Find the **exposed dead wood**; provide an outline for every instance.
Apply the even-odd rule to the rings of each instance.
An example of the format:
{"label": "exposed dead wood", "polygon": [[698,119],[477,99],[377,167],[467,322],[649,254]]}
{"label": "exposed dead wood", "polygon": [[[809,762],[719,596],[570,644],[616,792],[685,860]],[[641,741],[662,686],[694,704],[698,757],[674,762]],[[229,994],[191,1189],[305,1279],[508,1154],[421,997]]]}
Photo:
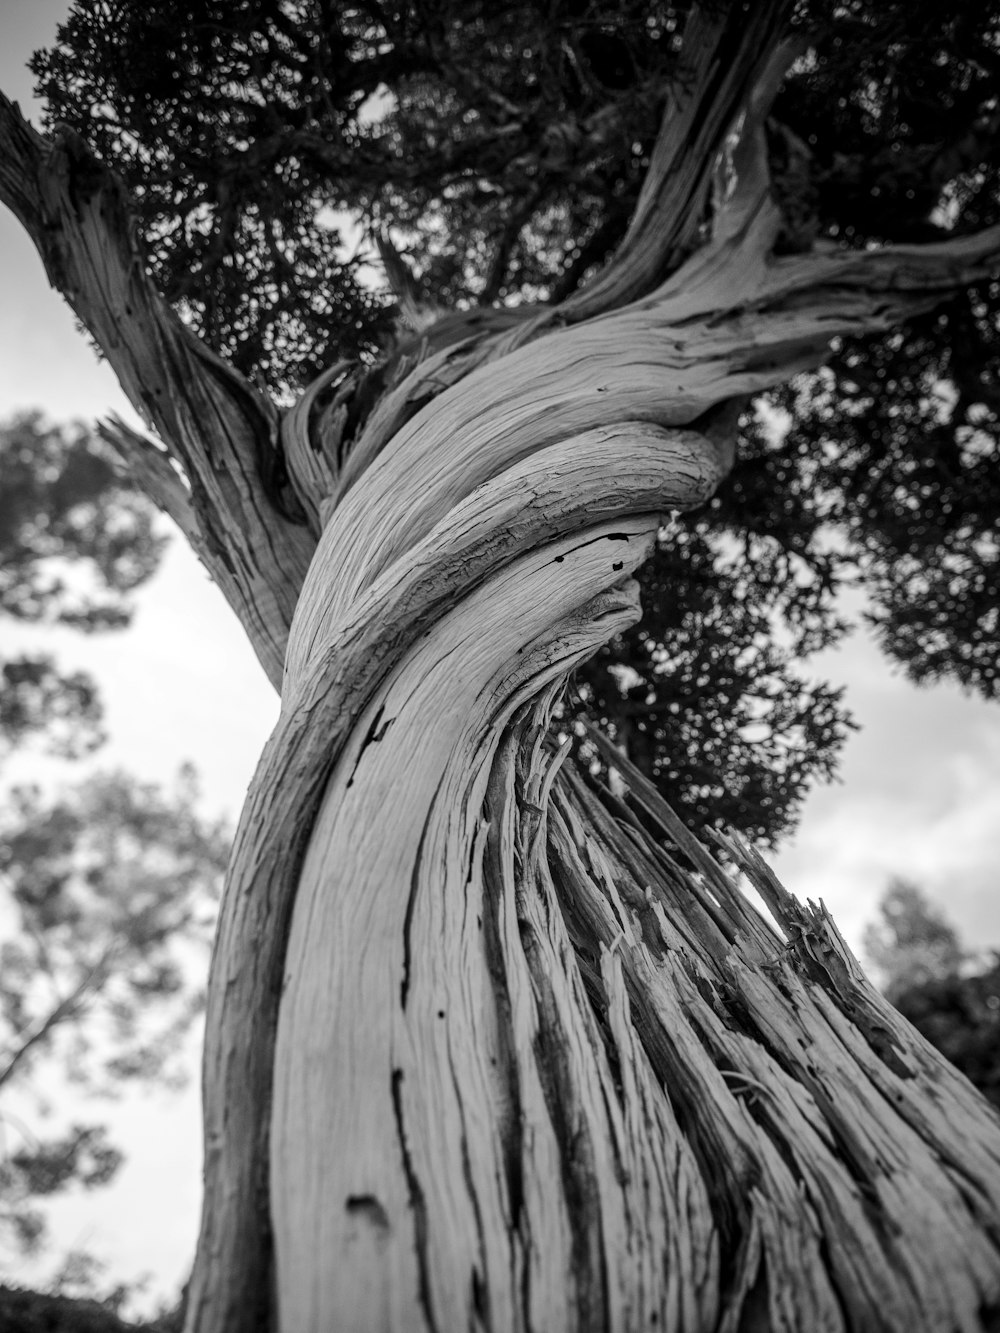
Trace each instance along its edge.
{"label": "exposed dead wood", "polygon": [[[315,541],[308,531],[282,517],[266,494],[261,477],[276,449],[278,415],[272,403],[188,331],[156,292],[142,265],[141,252],[122,185],[76,134],[63,127],[50,141],[37,133],[0,92],[0,197],[22,222],[40,254],[51,284],[65,297],[112,366],[133,406],[157,432],[169,455],[181,465],[187,492],[185,513],[194,515],[200,534],[198,552],[241,621],[270,680],[279,687],[287,633]],[[138,438],[111,426],[114,443],[129,456]],[[137,446],[137,471],[150,477],[149,451]],[[179,509],[181,498],[171,483],[170,500]]]}
{"label": "exposed dead wood", "polygon": [[[502,1197],[504,1143],[495,1136],[492,1109],[504,1095],[505,1079],[494,1070],[496,1051],[488,958],[476,944],[482,929],[477,866],[485,845],[481,811],[497,727],[515,707],[639,616],[635,582],[613,586],[641,561],[655,538],[656,522],[648,520],[586,530],[509,565],[434,626],[372,701],[333,775],[300,877],[278,1025],[272,1138],[272,1201],[282,1325],[291,1328],[345,1327],[468,1327],[471,1273],[476,1270],[499,1308],[504,1285],[489,1283],[483,1265],[498,1261],[497,1243],[508,1231],[509,1205]],[[308,1165],[299,1150],[313,1105],[332,1108],[319,1159]],[[449,1246],[423,1245],[399,1219],[408,1216],[431,1233],[452,1206]],[[321,936],[339,963],[323,975],[307,961]],[[357,1003],[370,1018],[364,1025],[329,1023],[330,1012],[345,1013]],[[314,1233],[325,1261],[314,1264],[294,1238]],[[393,837],[364,815],[374,805],[392,814]],[[469,1172],[495,1183],[471,1199],[463,1181]],[[352,1253],[358,1281],[344,1284],[337,1256]],[[458,904],[447,886],[467,885]],[[447,1022],[453,1004],[463,1011],[462,1021]],[[501,1328],[517,1325],[498,1308]],[[442,1169],[424,1171],[428,1153]],[[473,1030],[464,1021],[465,1010],[476,1013]]]}
{"label": "exposed dead wood", "polygon": [[[623,757],[612,756],[659,835],[572,774],[550,747],[547,680],[589,636],[582,621],[554,627],[514,665],[492,651],[545,624],[504,577],[463,604],[447,628],[430,636],[367,710],[363,732],[378,744],[353,741],[337,768],[302,874],[279,1026],[272,1153],[280,1309],[283,1327],[594,1330],[783,1328],[875,1331],[977,1329],[1000,1307],[1000,1122],[980,1096],[871,987],[822,909],[804,908],[782,890],[750,850],[729,843],[787,934],[782,940]],[[392,814],[393,837],[363,816],[374,803]],[[485,613],[495,595],[514,616],[499,626]],[[459,652],[483,673],[456,677],[449,664]],[[328,941],[321,972],[309,965],[318,940]],[[552,596],[523,566],[510,575]],[[502,726],[525,694],[539,701]],[[333,1108],[316,1133],[313,1107]]]}
{"label": "exposed dead wood", "polygon": [[710,203],[718,160],[753,94],[759,99],[754,112],[762,119],[791,60],[793,50],[782,43],[783,25],[790,7],[784,0],[767,0],[744,9],[741,5],[693,6],[684,32],[679,75],[667,94],[666,104],[640,197],[628,229],[615,254],[594,279],[561,304],[561,313],[573,322],[620,307],[639,298],[670,275],[700,245],[711,218]]}

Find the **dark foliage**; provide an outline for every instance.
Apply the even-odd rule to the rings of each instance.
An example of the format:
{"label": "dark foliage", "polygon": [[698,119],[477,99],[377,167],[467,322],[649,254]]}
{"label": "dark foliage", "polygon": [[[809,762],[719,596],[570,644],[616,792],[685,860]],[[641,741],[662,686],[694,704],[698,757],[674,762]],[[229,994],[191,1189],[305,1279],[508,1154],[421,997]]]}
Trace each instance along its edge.
{"label": "dark foliage", "polygon": [[120,1319],[115,1312],[100,1303],[5,1286],[0,1286],[0,1326],[10,1333],[125,1333],[138,1327]]}
{"label": "dark foliage", "polygon": [[894,1001],[900,1012],[1000,1110],[1000,955],[995,955],[992,965],[980,974],[969,976],[952,975],[936,978],[906,989]]}
{"label": "dark foliage", "polygon": [[472,293],[489,300],[540,293],[570,266],[580,269],[600,259],[625,226],[662,101],[665,73],[674,65],[678,10],[633,0],[623,3],[422,0],[398,5],[364,3],[348,7],[317,0],[293,7],[278,0],[160,0],[139,6],[123,0],[88,0],[75,6],[55,48],[37,55],[32,66],[53,119],[71,124],[117,168],[136,195],[154,276],[169,299],[181,306],[204,337],[245,372],[257,371],[278,388],[302,383],[337,356],[374,350],[391,327],[384,304],[367,290],[343,240],[356,249],[358,212],[403,229],[429,296],[448,305]]}
{"label": "dark foliage", "polygon": [[109,1183],[123,1160],[121,1153],[106,1141],[104,1127],[75,1125],[65,1134],[45,1140],[33,1139],[7,1154],[0,1161],[0,1239],[17,1253],[32,1254],[40,1248],[45,1232],[45,1219],[41,1211],[32,1206],[33,1201],[54,1195],[73,1185],[90,1189]]}
{"label": "dark foliage", "polygon": [[864,937],[865,953],[885,992],[902,1014],[1000,1110],[1000,953],[983,967],[982,956],[963,948],[956,930],[917,885],[895,878],[879,902],[879,921],[867,928]]}
{"label": "dark foliage", "polygon": [[134,1323],[124,1321],[106,1303],[32,1291],[0,1284],[0,1327],[7,1333],[179,1333],[183,1326],[182,1310],[173,1312],[148,1322]]}
{"label": "dark foliage", "polygon": [[[870,619],[885,650],[917,683],[949,677],[989,698],[998,697],[1000,551],[995,531],[1000,510],[1000,379],[1000,283],[995,282],[958,294],[947,306],[886,337],[845,342],[822,373],[780,396],[794,418],[783,452],[794,469],[814,472],[813,486],[845,540],[845,558],[859,573],[872,600]],[[1000,221],[1000,114],[995,97],[1000,65],[1000,9],[993,3],[948,6],[928,0],[909,5],[854,2],[821,29],[814,68],[788,84],[775,110],[809,148],[812,205],[821,234],[847,244],[935,241]]]}
{"label": "dark foliage", "polygon": [[34,1195],[50,1195],[61,1190],[71,1178],[88,1188],[104,1184],[114,1175],[121,1160],[120,1152],[104,1142],[104,1128],[78,1125],[61,1137],[31,1148],[21,1148],[10,1154],[0,1169],[0,1179],[6,1189],[13,1174],[20,1177],[27,1193]]}
{"label": "dark foliage", "polygon": [[97,747],[104,737],[100,724],[102,711],[93,680],[83,672],[61,674],[50,655],[19,656],[0,663],[0,756],[23,744],[28,738],[44,734],[49,752],[65,758],[78,758]]}
{"label": "dark foliage", "polygon": [[[166,295],[216,349],[284,395],[338,356],[380,357],[394,328],[392,307],[364,286],[359,226],[389,226],[429,311],[470,303],[556,301],[575,289],[620,240],[636,199],[668,85],[686,77],[679,39],[689,6],[603,0],[364,3],[192,0],[77,0],[56,46],[33,62],[52,119],[68,122],[114,163],[135,196],[154,275]],[[772,839],[789,826],[810,779],[828,776],[849,722],[832,688],[807,684],[794,660],[840,633],[833,595],[845,581],[861,583],[870,597],[870,619],[884,648],[918,682],[948,676],[993,698],[998,654],[997,285],[961,294],[945,309],[885,338],[843,343],[823,372],[774,395],[768,429],[748,413],[739,463],[724,494],[666,540],[648,579],[645,625],[617,647],[632,675],[610,674],[607,653],[581,676],[580,694],[694,820],[731,820],[751,834]],[[774,187],[786,219],[779,249],[934,240],[996,220],[1000,125],[994,94],[1000,65],[997,5],[802,0],[793,21],[812,35],[812,53],[793,70],[769,127]],[[716,7],[740,19],[738,3]]]}
{"label": "dark foliage", "polygon": [[[779,644],[770,619],[774,608],[747,583],[740,558],[719,553],[707,522],[669,532],[640,576],[645,614],[640,626],[605,647],[578,675],[578,698],[584,712],[598,717],[632,760],[695,827],[724,824],[771,842],[793,823],[812,777],[833,775],[837,751],[849,722],[841,706],[840,692],[822,683],[811,683],[800,673],[797,644]],[[777,553],[764,549],[761,557],[775,564]]]}
{"label": "dark foliage", "polygon": [[20,621],[63,624],[85,631],[122,627],[129,621],[128,594],[152,574],[165,541],[153,533],[154,513],[148,501],[116,471],[107,448],[83,427],[60,429],[46,426],[39,413],[16,416],[0,434],[0,611]]}

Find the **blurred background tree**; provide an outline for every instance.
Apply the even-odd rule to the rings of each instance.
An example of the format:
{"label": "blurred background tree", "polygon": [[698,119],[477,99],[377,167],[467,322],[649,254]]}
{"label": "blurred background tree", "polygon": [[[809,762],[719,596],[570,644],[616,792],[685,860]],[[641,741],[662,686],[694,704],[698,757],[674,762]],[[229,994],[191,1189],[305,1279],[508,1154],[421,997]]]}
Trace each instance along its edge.
{"label": "blurred background tree", "polygon": [[[0,1272],[45,1247],[44,1202],[70,1189],[97,1189],[112,1179],[123,1160],[103,1125],[83,1122],[74,1103],[88,1094],[111,1095],[129,1080],[175,1084],[183,1077],[182,1043],[201,1013],[207,954],[231,834],[224,824],[200,814],[195,771],[186,767],[168,792],[120,773],[94,774],[53,796],[32,785],[6,791],[0,829]],[[167,540],[149,501],[116,470],[113,453],[83,426],[57,427],[32,412],[0,426],[0,616],[40,628],[62,624],[86,633],[124,629],[132,614],[131,594],[154,573]],[[102,742],[101,705],[94,682],[81,672],[62,672],[48,654],[32,652],[0,661],[0,761],[29,745],[68,760],[90,755]],[[101,1269],[94,1257],[76,1250],[65,1256],[51,1283],[55,1291],[97,1292]],[[63,1129],[38,1132],[55,1103]],[[101,1295],[105,1306],[118,1306],[128,1293],[120,1287]],[[21,1113],[10,1111],[12,1091]]]}
{"label": "blurred background tree", "polygon": [[883,990],[904,1016],[1000,1110],[1000,952],[993,951],[987,956],[966,949],[943,913],[933,905],[917,885],[895,878],[879,902],[880,919],[868,927],[864,936],[864,954]]}
{"label": "blurred background tree", "polygon": [[[115,469],[113,452],[81,424],[57,428],[36,412],[20,415],[0,425],[0,618],[31,625],[67,625],[87,633],[126,628],[133,613],[129,597],[156,570],[166,539],[156,528],[154,506]],[[101,705],[93,681],[83,672],[62,673],[48,654],[35,653],[14,657],[0,656],[0,761],[31,740],[50,753],[74,759],[92,751],[101,742]]]}
{"label": "blurred background tree", "polygon": [[[48,802],[34,788],[15,789],[0,841],[0,887],[16,914],[16,927],[0,948],[0,1099],[10,1085],[37,1092],[33,1100],[42,1107],[49,1098],[43,1066],[80,1091],[113,1093],[129,1080],[176,1082],[184,1076],[180,1045],[202,1008],[202,989],[217,900],[231,839],[223,824],[205,822],[196,811],[197,785],[189,768],[170,794],[121,774],[95,776]],[[75,1125],[69,1134],[43,1141],[25,1126],[19,1148],[8,1149],[0,1169],[0,1217],[7,1236],[23,1252],[36,1250],[44,1235],[44,1219],[32,1202],[76,1183],[92,1189],[110,1179],[121,1160],[99,1127]],[[14,1138],[14,1124],[4,1121],[5,1138]]]}

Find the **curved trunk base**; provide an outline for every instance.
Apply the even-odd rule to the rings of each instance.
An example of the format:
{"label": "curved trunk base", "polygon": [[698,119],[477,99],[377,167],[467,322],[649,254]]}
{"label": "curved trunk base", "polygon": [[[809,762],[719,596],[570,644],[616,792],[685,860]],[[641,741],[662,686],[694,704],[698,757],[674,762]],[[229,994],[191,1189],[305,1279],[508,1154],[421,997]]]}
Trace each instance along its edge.
{"label": "curved trunk base", "polygon": [[[596,736],[629,792],[622,800],[591,779],[552,737],[551,646],[566,626],[538,639],[520,677],[499,687],[509,713],[484,744],[465,726],[442,740],[437,761],[429,738],[337,771],[300,886],[278,1033],[271,1179],[281,1328],[288,1330],[649,1330],[975,1330],[1000,1312],[1000,1121],[976,1091],[871,987],[823,909],[798,905],[748,847],[720,838],[724,851],[762,894],[783,939],[626,760]],[[370,804],[378,790],[384,817],[379,846],[353,822],[354,801]],[[415,782],[428,798],[423,808],[410,805]]]}

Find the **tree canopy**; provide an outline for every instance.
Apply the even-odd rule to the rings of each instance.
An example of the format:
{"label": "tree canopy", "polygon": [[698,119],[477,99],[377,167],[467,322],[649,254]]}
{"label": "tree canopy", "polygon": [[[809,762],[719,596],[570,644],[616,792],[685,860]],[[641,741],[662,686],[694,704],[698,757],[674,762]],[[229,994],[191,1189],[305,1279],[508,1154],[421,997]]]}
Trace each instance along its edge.
{"label": "tree canopy", "polygon": [[[50,121],[72,127],[112,163],[132,192],[153,278],[186,321],[238,369],[285,395],[343,357],[356,369],[333,379],[316,406],[340,413],[349,439],[415,340],[456,341],[517,313],[557,305],[565,323],[584,309],[595,268],[623,238],[647,166],[666,97],[692,73],[678,53],[688,8],[638,0],[484,4],[436,0],[364,4],[77,0],[55,46],[32,61]],[[827,368],[771,395],[766,409],[744,412],[738,466],[711,504],[665,533],[658,560],[643,574],[645,622],[580,673],[579,706],[609,727],[637,763],[695,823],[724,821],[770,841],[792,825],[810,780],[831,775],[850,723],[837,690],[810,680],[801,659],[843,633],[835,593],[846,584],[861,584],[881,646],[918,682],[948,676],[993,698],[998,647],[997,287],[973,289],[897,333],[839,344]],[[786,220],[779,248],[921,240],[971,231],[998,218],[997,16],[990,4],[955,13],[937,4],[835,5],[816,0],[799,5],[792,24],[810,36],[810,55],[793,68],[768,124],[772,179]],[[760,9],[729,3],[716,50],[719,63]],[[675,183],[709,205],[709,164],[699,178]],[[279,457],[272,478],[276,500],[287,500]],[[699,239],[677,235],[673,263]],[[384,266],[396,294],[377,285]]]}

